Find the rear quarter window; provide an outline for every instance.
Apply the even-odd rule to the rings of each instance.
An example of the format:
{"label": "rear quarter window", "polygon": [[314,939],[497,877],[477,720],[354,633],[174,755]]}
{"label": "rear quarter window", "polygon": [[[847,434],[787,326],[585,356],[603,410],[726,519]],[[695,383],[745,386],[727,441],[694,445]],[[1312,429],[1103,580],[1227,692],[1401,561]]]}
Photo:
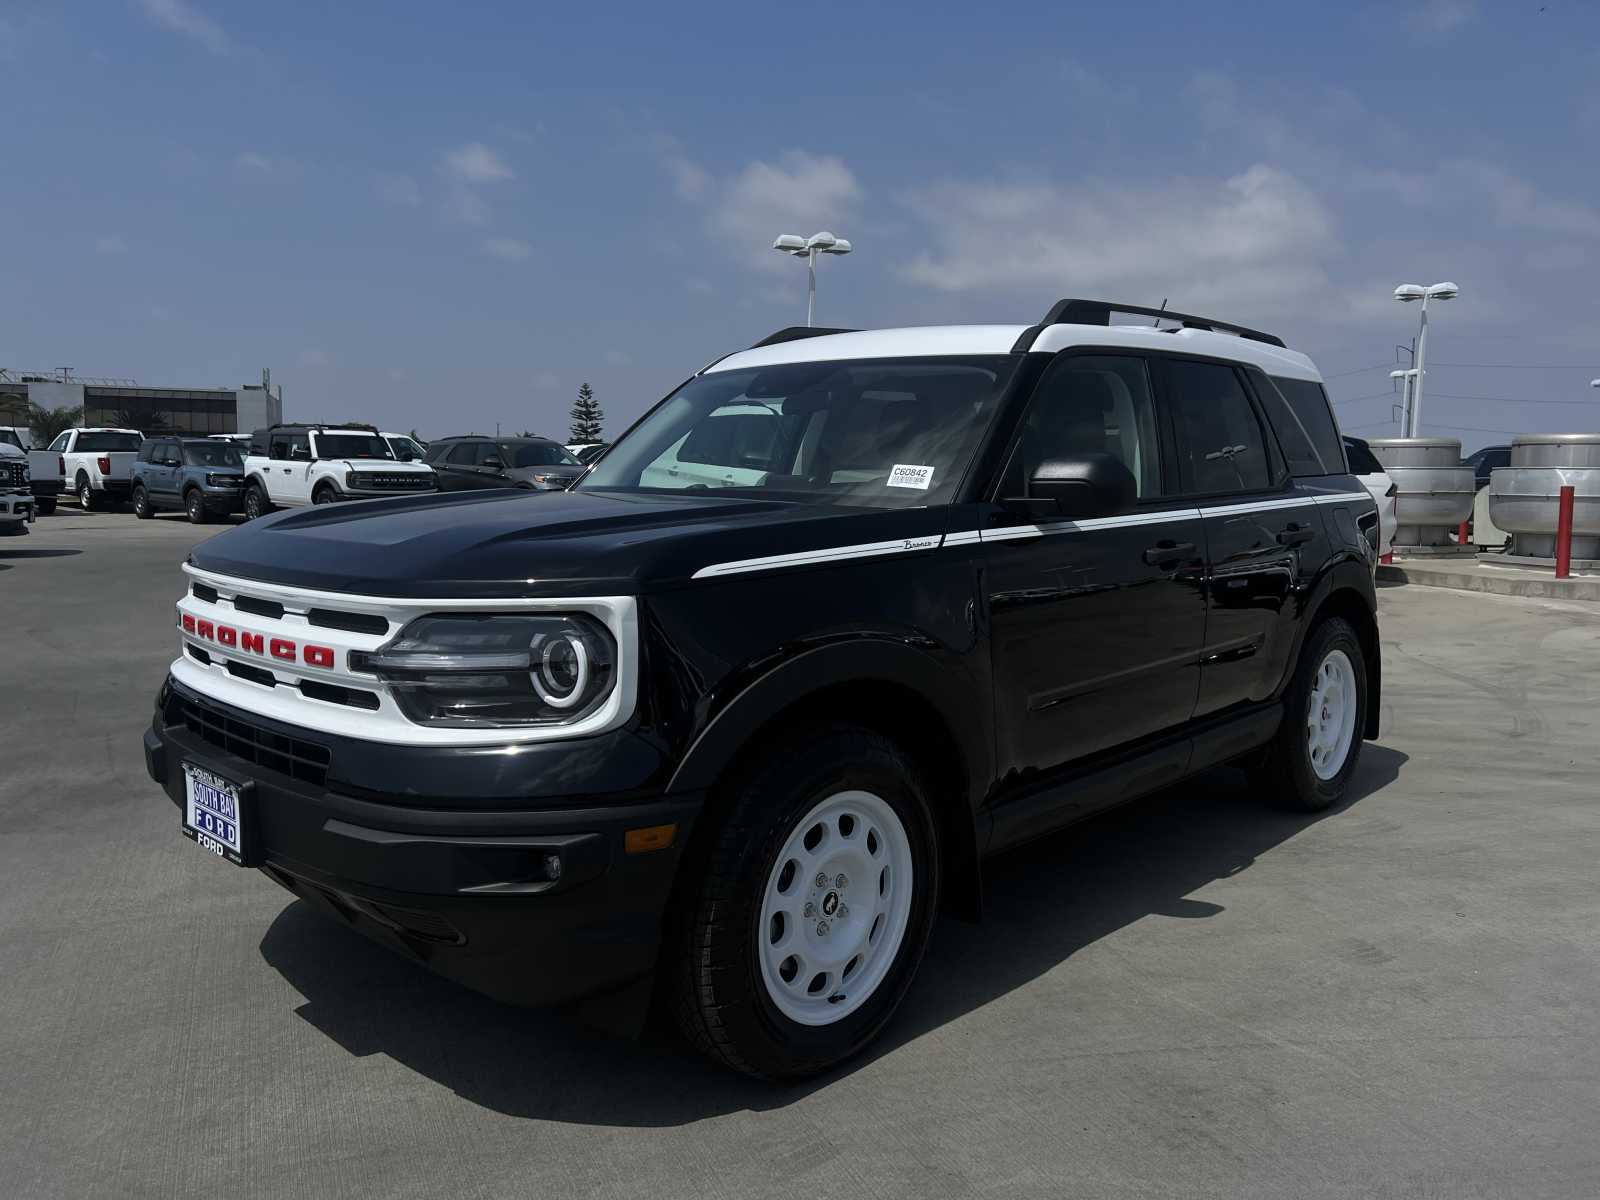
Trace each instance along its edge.
{"label": "rear quarter window", "polygon": [[1253,374],[1264,408],[1293,474],[1299,476],[1345,473],[1347,469],[1343,444],[1324,388],[1319,382]]}

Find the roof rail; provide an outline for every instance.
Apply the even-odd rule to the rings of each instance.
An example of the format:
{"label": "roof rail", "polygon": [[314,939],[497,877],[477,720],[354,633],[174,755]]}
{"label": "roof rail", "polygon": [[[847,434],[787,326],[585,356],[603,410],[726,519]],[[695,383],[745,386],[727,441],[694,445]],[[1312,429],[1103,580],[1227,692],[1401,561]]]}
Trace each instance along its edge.
{"label": "roof rail", "polygon": [[1176,321],[1183,327],[1230,332],[1243,338],[1284,348],[1286,343],[1278,336],[1235,324],[1167,309],[1156,309],[1107,301],[1067,298],[1059,301],[1052,307],[1041,322],[1043,326],[1061,323],[1110,326],[1110,314],[1114,312]]}
{"label": "roof rail", "polygon": [[801,326],[793,326],[776,331],[752,345],[751,349],[814,337],[859,331],[854,329]]}

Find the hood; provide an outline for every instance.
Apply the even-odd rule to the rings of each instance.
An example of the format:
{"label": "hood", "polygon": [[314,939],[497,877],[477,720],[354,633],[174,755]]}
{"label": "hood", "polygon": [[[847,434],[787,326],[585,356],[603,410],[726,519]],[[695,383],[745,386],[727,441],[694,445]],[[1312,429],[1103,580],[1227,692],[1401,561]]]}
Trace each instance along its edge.
{"label": "hood", "polygon": [[700,493],[670,495],[494,489],[299,508],[238,526],[195,546],[189,561],[203,570],[288,585],[377,596],[483,597],[636,594],[685,582],[704,567],[772,555],[870,543],[941,532],[944,509],[878,510],[715,497]]}
{"label": "hood", "polygon": [[359,459],[329,460],[352,470],[360,471],[418,473],[431,472],[433,468],[424,462],[378,459]]}

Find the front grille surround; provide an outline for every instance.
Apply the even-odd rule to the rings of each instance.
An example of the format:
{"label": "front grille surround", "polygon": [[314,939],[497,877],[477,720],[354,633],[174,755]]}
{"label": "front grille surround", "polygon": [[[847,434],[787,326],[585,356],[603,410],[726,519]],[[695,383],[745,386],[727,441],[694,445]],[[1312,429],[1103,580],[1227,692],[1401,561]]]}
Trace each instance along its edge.
{"label": "front grille surround", "polygon": [[191,698],[175,690],[170,693],[165,719],[169,726],[182,726],[205,742],[235,757],[272,772],[319,787],[325,785],[332,760],[331,749],[320,743],[274,732],[261,725],[205,702]]}

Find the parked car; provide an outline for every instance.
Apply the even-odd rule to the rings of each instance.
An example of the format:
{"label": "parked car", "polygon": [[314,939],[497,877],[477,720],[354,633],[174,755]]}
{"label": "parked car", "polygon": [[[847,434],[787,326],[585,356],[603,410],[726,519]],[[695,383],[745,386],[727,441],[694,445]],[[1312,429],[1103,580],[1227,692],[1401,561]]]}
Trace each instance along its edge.
{"label": "parked car", "polygon": [[30,471],[28,453],[8,440],[0,440],[0,533],[11,534],[27,532],[36,515],[36,503],[29,487]]}
{"label": "parked car", "polygon": [[[192,548],[178,610],[178,646],[143,742],[148,772],[179,810],[185,835],[229,864],[256,868],[318,910],[441,973],[510,1003],[547,1003],[604,993],[609,1012],[640,1016],[659,994],[695,1046],[730,1068],[773,1079],[818,1074],[873,1042],[911,988],[941,905],[977,911],[983,857],[1228,761],[1242,763],[1263,799],[1302,813],[1329,809],[1345,797],[1365,739],[1378,735],[1381,668],[1373,573],[1375,502],[1349,471],[1316,366],[1272,335],[1185,313],[1125,310],[1182,326],[1111,325],[1114,305],[1062,300],[1038,324],[866,331],[787,330],[708,365],[644,417],[571,489],[530,504],[512,491],[426,497],[239,526]],[[726,486],[652,482],[661,459],[701,442],[736,448],[745,477]],[[742,428],[702,435],[734,413]]]}
{"label": "parked car", "polygon": [[243,457],[237,445],[208,438],[158,437],[144,441],[132,469],[132,505],[136,517],[146,520],[162,509],[182,509],[192,524],[203,524],[213,518],[239,512],[243,503]]}
{"label": "parked car", "polygon": [[388,445],[396,460],[401,462],[422,461],[426,458],[426,445],[404,433],[382,432],[380,435]]}
{"label": "parked car", "polygon": [[1397,488],[1364,439],[1344,435],[1344,442],[1350,470],[1372,495],[1378,509],[1379,519],[1379,558],[1392,554],[1393,540],[1398,530],[1396,498]]}
{"label": "parked car", "polygon": [[434,471],[423,463],[397,462],[385,439],[371,430],[307,425],[279,425],[255,431],[244,462],[245,480],[244,508],[247,518],[254,520],[275,508],[431,492],[437,487]]}
{"label": "parked car", "polygon": [[583,472],[583,465],[560,444],[545,439],[529,438],[494,438],[470,435],[437,439],[429,444],[427,461],[438,472],[440,491],[453,491],[488,488],[518,487],[533,490],[561,490],[571,485]]}
{"label": "parked car", "polygon": [[49,449],[61,457],[61,472],[85,511],[92,511],[128,501],[131,493],[131,467],[143,439],[142,433],[132,429],[100,427],[66,429],[51,444]]}
{"label": "parked car", "polygon": [[1471,466],[1474,472],[1475,490],[1481,490],[1489,484],[1492,470],[1499,468],[1509,467],[1511,460],[1511,447],[1507,445],[1495,445],[1482,448],[1463,459],[1463,465]]}
{"label": "parked car", "polygon": [[602,453],[608,448],[609,443],[603,442],[588,442],[571,444],[565,447],[580,463],[586,466],[593,462]]}
{"label": "parked car", "polygon": [[49,515],[56,510],[59,497],[65,488],[64,475],[64,458],[49,450],[33,450],[31,432],[19,427],[0,427],[0,443],[22,451],[26,456],[30,472],[30,493],[34,500],[34,512],[39,515]]}

